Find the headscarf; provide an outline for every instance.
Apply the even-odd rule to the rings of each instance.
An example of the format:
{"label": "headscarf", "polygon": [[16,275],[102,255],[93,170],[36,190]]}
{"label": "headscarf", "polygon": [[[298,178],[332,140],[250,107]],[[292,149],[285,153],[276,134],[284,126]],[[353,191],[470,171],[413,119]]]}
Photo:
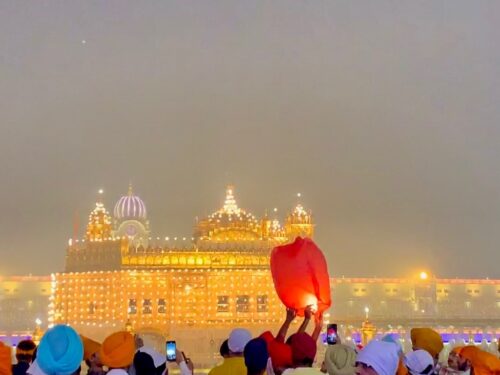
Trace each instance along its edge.
{"label": "headscarf", "polygon": [[12,371],[12,367],[11,360],[12,360],[11,353],[11,348],[3,343],[4,342],[0,342],[0,375],[11,375]]}
{"label": "headscarf", "polygon": [[294,334],[290,338],[290,343],[292,354],[292,359],[294,364],[298,364],[302,363],[306,360],[314,361],[316,354],[317,348],[316,343],[309,334],[303,332]]}
{"label": "headscarf", "polygon": [[91,356],[99,351],[101,347],[100,343],[89,338],[83,335],[79,335],[82,341],[84,349],[84,360],[90,360]]}
{"label": "headscarf", "polygon": [[244,351],[244,356],[245,364],[248,370],[248,372],[255,373],[265,370],[268,362],[269,355],[266,343],[264,339],[260,338],[256,338],[249,341],[246,345]]}
{"label": "headscarf", "polygon": [[329,375],[351,375],[355,373],[356,352],[350,347],[346,345],[340,344],[333,345],[329,345],[326,351],[325,356],[325,364]]}
{"label": "headscarf", "polygon": [[245,345],[252,339],[251,333],[246,329],[241,328],[237,328],[232,330],[229,336],[228,341],[228,347],[232,353],[243,353]]}
{"label": "headscarf", "polygon": [[83,356],[83,347],[81,339],[74,329],[65,325],[56,325],[44,334],[37,349],[37,360],[39,368],[47,375],[69,375],[74,373],[80,366]]}
{"label": "headscarf", "polygon": [[129,332],[123,331],[119,331],[108,336],[104,341],[99,352],[102,363],[110,368],[127,368],[132,364],[135,352],[135,348],[134,337]]}
{"label": "headscarf", "polygon": [[419,349],[426,350],[434,358],[436,358],[444,347],[441,337],[439,333],[429,328],[415,328],[411,330],[411,340],[414,348]]}
{"label": "headscarf", "polygon": [[494,355],[490,353],[484,351],[480,349],[475,346],[466,346],[460,350],[459,355],[464,358],[470,361],[473,371],[475,375],[491,375],[500,373],[500,360]]}
{"label": "headscarf", "polygon": [[395,375],[398,365],[399,359],[398,352],[398,348],[395,344],[381,341],[370,341],[358,355],[356,361],[367,365],[371,367],[376,371],[378,375]]}
{"label": "headscarf", "polygon": [[293,363],[292,358],[292,351],[290,345],[288,345],[275,339],[275,338],[270,331],[265,331],[260,337],[266,341],[270,358],[271,358],[273,366],[276,368],[286,368],[291,367]]}

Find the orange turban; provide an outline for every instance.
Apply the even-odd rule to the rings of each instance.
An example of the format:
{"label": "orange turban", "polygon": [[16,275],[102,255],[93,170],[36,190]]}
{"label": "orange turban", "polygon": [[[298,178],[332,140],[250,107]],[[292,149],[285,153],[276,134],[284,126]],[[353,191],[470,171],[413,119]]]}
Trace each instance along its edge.
{"label": "orange turban", "polygon": [[492,375],[500,373],[500,360],[496,356],[492,354],[482,350],[475,346],[466,346],[461,349],[459,353],[461,357],[470,361],[475,375]]}
{"label": "orange turban", "polygon": [[110,368],[124,368],[128,367],[132,364],[135,353],[135,344],[133,336],[129,332],[121,331],[113,334],[107,337],[102,344],[100,351],[100,356],[102,363]]}
{"label": "orange turban", "polygon": [[413,347],[427,351],[434,358],[436,358],[442,350],[444,346],[443,345],[442,339],[439,333],[429,328],[415,328],[411,330],[411,338]]}
{"label": "orange turban", "polygon": [[85,360],[89,360],[91,356],[95,353],[99,352],[101,347],[101,344],[85,336],[81,335],[80,335],[84,348],[84,355],[83,359]]}
{"label": "orange turban", "polygon": [[452,349],[450,353],[453,353],[457,355],[460,355],[461,352],[464,347],[465,346],[457,346]]}
{"label": "orange turban", "polygon": [[12,367],[11,369],[12,364],[11,349],[10,347],[5,345],[3,342],[0,342],[0,375],[11,375],[12,373]]}

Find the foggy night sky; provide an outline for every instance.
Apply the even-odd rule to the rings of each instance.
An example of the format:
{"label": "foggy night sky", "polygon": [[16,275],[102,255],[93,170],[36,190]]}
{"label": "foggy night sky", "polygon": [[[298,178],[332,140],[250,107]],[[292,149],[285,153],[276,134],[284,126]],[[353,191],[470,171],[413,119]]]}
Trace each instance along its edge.
{"label": "foggy night sky", "polygon": [[66,242],[72,235],[75,210],[79,213],[81,235],[99,188],[105,189],[105,205],[111,212],[117,199],[127,192],[129,180],[147,205],[153,236],[191,236],[195,216],[203,216],[221,207],[226,183],[235,183],[238,204],[260,217],[266,208],[277,207],[282,216],[295,205],[297,191],[303,194],[302,203],[315,214],[318,244],[325,250],[333,276],[405,276],[424,268],[442,277],[500,277],[500,47],[500,3],[496,1],[378,1],[374,2],[332,1],[41,1],[0,1],[0,274],[46,274],[63,270]]}

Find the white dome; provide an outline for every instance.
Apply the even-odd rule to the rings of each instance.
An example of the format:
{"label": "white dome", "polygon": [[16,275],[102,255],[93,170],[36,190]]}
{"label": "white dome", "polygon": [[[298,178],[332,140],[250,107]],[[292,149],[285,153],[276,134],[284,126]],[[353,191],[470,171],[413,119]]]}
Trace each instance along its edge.
{"label": "white dome", "polygon": [[130,185],[129,190],[127,195],[121,197],[116,204],[114,208],[114,215],[115,219],[120,220],[132,219],[141,220],[146,220],[147,216],[146,206],[141,198],[133,194],[132,188]]}

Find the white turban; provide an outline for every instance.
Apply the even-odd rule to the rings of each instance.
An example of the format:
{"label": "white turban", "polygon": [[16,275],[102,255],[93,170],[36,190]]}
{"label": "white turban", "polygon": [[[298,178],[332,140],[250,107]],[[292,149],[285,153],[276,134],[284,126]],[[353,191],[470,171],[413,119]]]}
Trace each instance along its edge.
{"label": "white turban", "polygon": [[378,341],[370,341],[367,345],[358,355],[356,361],[367,365],[371,367],[376,371],[378,375],[395,375],[398,367],[399,360],[398,351],[398,347],[393,343]]}

